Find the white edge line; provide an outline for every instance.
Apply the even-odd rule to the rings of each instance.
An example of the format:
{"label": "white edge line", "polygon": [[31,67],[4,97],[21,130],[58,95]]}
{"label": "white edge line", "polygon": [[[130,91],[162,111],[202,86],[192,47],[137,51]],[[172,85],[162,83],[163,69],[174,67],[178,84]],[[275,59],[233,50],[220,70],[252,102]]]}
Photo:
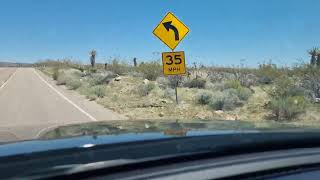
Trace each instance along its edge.
{"label": "white edge line", "polygon": [[97,119],[92,116],[77,105],[69,99],[56,89],[50,84],[40,76],[38,72],[37,73],[35,69],[33,69],[35,73],[40,79],[41,80],[48,86],[53,90],[65,100],[68,102],[81,112],[88,117],[90,117],[88,118],[92,121],[97,121]]}
{"label": "white edge line", "polygon": [[15,74],[17,72],[17,68],[14,72],[15,73],[12,73],[6,81],[1,85],[0,90],[3,89],[12,78]]}

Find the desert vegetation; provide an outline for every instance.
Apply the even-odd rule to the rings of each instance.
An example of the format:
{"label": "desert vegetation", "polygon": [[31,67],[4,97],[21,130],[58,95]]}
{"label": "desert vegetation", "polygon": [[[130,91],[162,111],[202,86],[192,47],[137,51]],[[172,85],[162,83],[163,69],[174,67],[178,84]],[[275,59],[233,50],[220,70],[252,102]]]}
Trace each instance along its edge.
{"label": "desert vegetation", "polygon": [[[57,85],[65,85],[68,89],[77,91],[91,101],[95,101],[105,107],[124,114],[132,119],[164,119],[168,118],[183,119],[221,119],[251,121],[267,120],[274,121],[301,123],[317,123],[320,119],[320,54],[318,49],[314,48],[309,51],[311,59],[309,64],[301,64],[290,67],[279,67],[271,62],[260,64],[257,68],[235,67],[211,67],[194,64],[188,68],[188,73],[184,76],[163,76],[161,64],[157,61],[140,61],[135,58],[130,63],[115,59],[103,64],[95,63],[96,53],[93,49],[90,54],[90,63],[84,64],[69,60],[50,60],[40,61],[36,65],[40,70],[55,80]],[[178,85],[178,94],[179,104],[175,104],[175,92],[173,88]]]}

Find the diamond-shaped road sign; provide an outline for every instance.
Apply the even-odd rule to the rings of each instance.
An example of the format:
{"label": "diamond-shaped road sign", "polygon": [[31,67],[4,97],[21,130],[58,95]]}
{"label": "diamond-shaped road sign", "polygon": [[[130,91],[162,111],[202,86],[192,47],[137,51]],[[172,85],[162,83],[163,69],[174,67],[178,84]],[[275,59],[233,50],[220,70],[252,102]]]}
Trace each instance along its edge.
{"label": "diamond-shaped road sign", "polygon": [[163,42],[171,49],[174,50],[178,44],[179,44],[189,31],[188,27],[185,25],[176,17],[175,17],[170,11],[162,20],[154,30],[153,33],[156,36]]}

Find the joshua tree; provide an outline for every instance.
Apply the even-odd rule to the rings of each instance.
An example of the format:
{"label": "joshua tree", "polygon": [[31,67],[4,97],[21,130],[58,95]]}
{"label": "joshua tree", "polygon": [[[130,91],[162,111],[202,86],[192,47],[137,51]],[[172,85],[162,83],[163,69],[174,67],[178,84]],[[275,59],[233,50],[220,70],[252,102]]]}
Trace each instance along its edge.
{"label": "joshua tree", "polygon": [[133,59],[134,67],[138,66],[137,65],[137,58],[135,58]]}
{"label": "joshua tree", "polygon": [[307,52],[311,55],[310,65],[311,64],[312,65],[316,65],[317,60],[316,56],[318,55],[318,50],[319,52],[318,48],[312,48],[312,49]]}
{"label": "joshua tree", "polygon": [[316,64],[319,68],[320,66],[320,49],[317,49],[317,53]]}
{"label": "joshua tree", "polygon": [[90,62],[92,67],[95,67],[95,64],[96,52],[97,51],[93,50],[90,52],[91,57],[90,55]]}

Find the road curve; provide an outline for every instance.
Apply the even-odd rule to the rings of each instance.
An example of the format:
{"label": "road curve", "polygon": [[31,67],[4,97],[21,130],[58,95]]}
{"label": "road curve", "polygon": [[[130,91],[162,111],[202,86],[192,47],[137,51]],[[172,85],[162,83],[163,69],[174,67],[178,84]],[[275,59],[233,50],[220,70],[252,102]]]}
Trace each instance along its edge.
{"label": "road curve", "polygon": [[[53,84],[53,82],[48,81],[44,75],[32,68],[20,68],[15,71],[6,84],[7,85],[0,90],[0,142],[6,141],[19,140],[33,139],[46,130],[58,126],[68,124],[89,122],[99,120],[113,120],[121,118],[121,117],[109,110],[103,108],[96,104],[85,103],[81,98],[67,94]],[[5,75],[0,71],[0,77],[9,76]]]}

